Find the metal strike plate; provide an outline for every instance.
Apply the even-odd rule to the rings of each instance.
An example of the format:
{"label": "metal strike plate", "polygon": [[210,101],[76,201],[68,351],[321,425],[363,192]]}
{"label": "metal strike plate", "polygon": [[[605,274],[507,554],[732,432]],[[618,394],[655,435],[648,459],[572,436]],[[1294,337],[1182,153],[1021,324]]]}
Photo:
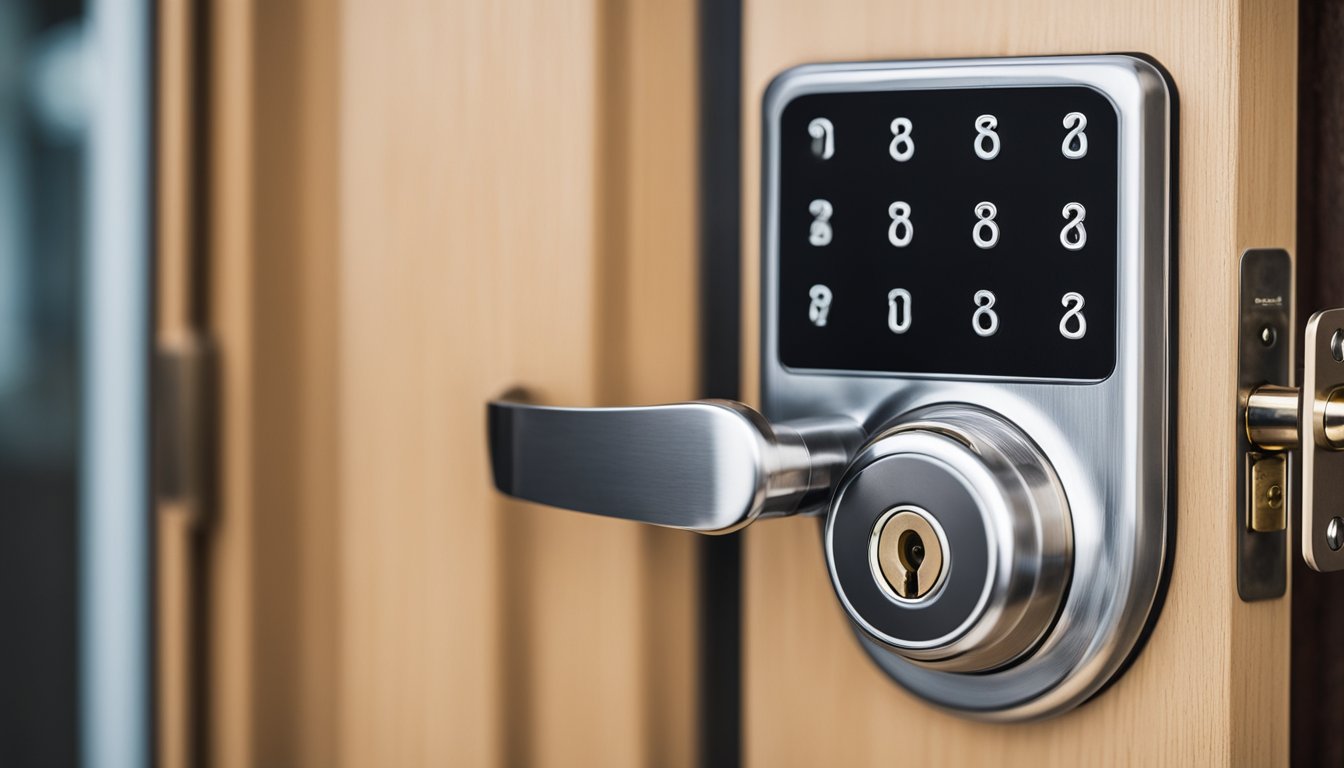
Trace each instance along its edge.
{"label": "metal strike plate", "polygon": [[1263,384],[1291,384],[1292,292],[1293,265],[1290,255],[1283,249],[1254,249],[1244,252],[1241,261],[1240,319],[1238,349],[1238,394],[1236,456],[1238,498],[1237,519],[1237,588],[1242,601],[1270,600],[1286,594],[1288,544],[1285,514],[1280,515],[1281,525],[1267,514],[1269,488],[1274,482],[1267,474],[1283,475],[1281,510],[1290,508],[1291,496],[1286,480],[1290,476],[1287,453],[1261,451],[1250,441],[1243,416],[1252,390]]}
{"label": "metal strike plate", "polygon": [[[1331,398],[1344,384],[1344,309],[1331,309],[1316,313],[1309,321],[1305,333],[1303,397],[1311,397],[1309,434],[1304,422],[1301,442],[1303,473],[1302,518],[1302,554],[1309,567],[1322,572],[1344,570],[1344,452],[1333,448],[1326,432],[1326,410]],[[1303,404],[1303,422],[1307,421],[1308,406]]]}

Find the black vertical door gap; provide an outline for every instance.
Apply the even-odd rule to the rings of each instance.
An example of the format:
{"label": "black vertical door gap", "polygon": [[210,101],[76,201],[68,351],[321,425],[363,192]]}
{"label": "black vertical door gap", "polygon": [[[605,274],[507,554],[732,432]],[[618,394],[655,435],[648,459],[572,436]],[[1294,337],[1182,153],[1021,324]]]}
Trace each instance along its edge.
{"label": "black vertical door gap", "polygon": [[[1312,312],[1344,305],[1344,170],[1344,0],[1303,0],[1300,6],[1299,27],[1298,188],[1296,325],[1300,332]],[[1293,575],[1290,719],[1291,761],[1294,766],[1344,766],[1344,655],[1339,641],[1344,635],[1344,573],[1319,574],[1306,567],[1299,554],[1297,538],[1290,541]],[[1296,363],[1300,377],[1303,361],[1299,343]]]}
{"label": "black vertical door gap", "polygon": [[[699,154],[698,200],[700,271],[700,392],[703,397],[740,399],[741,321],[741,97],[742,8],[740,0],[699,0],[698,36]],[[699,547],[700,584],[699,591],[699,764],[706,766],[736,766],[741,764],[742,686],[742,590],[740,534],[702,538]]]}

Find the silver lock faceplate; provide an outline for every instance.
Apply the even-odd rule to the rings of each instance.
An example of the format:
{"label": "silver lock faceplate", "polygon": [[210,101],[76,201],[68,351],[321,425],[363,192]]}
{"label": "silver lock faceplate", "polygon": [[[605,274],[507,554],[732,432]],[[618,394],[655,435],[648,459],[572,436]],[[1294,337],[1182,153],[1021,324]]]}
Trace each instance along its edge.
{"label": "silver lock faceplate", "polygon": [[[1159,605],[1173,533],[1171,313],[1174,92],[1157,66],[1130,55],[807,65],[780,74],[765,94],[762,217],[762,407],[769,420],[782,421],[824,413],[851,417],[871,436],[910,420],[912,411],[954,403],[997,414],[1026,435],[1049,463],[1068,506],[1072,551],[1068,584],[1047,631],[1021,656],[991,671],[970,674],[919,662],[895,651],[876,631],[858,629],[861,645],[891,677],[926,700],[968,716],[999,721],[1043,717],[1075,707],[1102,689],[1137,651]],[[781,302],[781,133],[785,109],[799,98],[816,94],[965,92],[1079,87],[1102,96],[1115,112],[1114,261],[1103,260],[1103,279],[1114,265],[1113,349],[1102,349],[1099,364],[1081,368],[1077,376],[1059,374],[1058,359],[1042,360],[1039,371],[1015,371],[1012,358],[990,372],[978,372],[974,360],[942,361],[949,374],[899,362],[837,369],[785,365],[781,351],[781,306],[800,313],[813,327],[842,327],[845,295],[829,287]],[[855,218],[823,199],[812,211],[811,243],[832,260],[851,259],[858,270],[866,260],[891,256],[841,248],[841,225],[855,225]],[[886,284],[874,321],[898,336],[920,326],[921,293]],[[965,144],[988,162],[1009,151],[1012,132],[1000,122],[992,142],[982,114],[965,134]],[[1023,230],[1000,218],[991,232],[968,217],[965,244],[969,254],[1000,246]],[[812,150],[820,160],[845,151],[847,125],[817,121]],[[891,246],[909,245],[912,230],[901,228],[909,209],[890,204]],[[891,124],[891,160],[898,162],[908,147],[895,145],[909,126],[896,124],[892,114],[873,114],[873,121]],[[988,343],[1013,316],[1006,308],[989,323],[977,316],[975,333]],[[1080,328],[1062,319],[1058,330],[1066,340]],[[1060,230],[1061,246],[1073,251],[1077,236]],[[909,213],[915,239],[925,234],[916,213]],[[1093,317],[1094,328],[1109,330],[1110,316]],[[985,306],[981,296],[966,296],[968,310]],[[976,204],[974,215],[985,221],[990,211]],[[980,343],[968,337],[958,349]],[[1067,293],[1060,309],[1071,311]]]}

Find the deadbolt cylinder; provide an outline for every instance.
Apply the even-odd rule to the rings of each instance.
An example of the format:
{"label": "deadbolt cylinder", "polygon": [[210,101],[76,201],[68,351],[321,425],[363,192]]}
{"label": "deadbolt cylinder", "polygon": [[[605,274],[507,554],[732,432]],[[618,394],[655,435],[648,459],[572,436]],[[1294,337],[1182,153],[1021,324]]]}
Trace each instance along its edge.
{"label": "deadbolt cylinder", "polygon": [[856,626],[910,663],[956,672],[980,672],[1002,667],[1030,652],[1043,638],[1061,607],[1072,566],[1072,533],[1067,501],[1055,473],[1038,448],[1006,420],[986,411],[959,404],[921,409],[868,442],[843,477],[829,511],[825,535],[826,555],[836,593]]}
{"label": "deadbolt cylinder", "polygon": [[[1249,441],[1260,449],[1273,451],[1297,448],[1302,444],[1301,388],[1275,385],[1265,385],[1257,388],[1248,395],[1245,413],[1246,432]],[[1308,411],[1313,410],[1318,418],[1316,440],[1325,448],[1337,450],[1344,448],[1344,389],[1335,389],[1325,397],[1308,404]]]}
{"label": "deadbolt cylinder", "polygon": [[1284,450],[1297,447],[1301,439],[1299,429],[1300,418],[1299,414],[1300,388],[1271,385],[1265,385],[1257,388],[1249,394],[1246,407],[1245,422],[1247,437],[1251,443],[1265,450]]}

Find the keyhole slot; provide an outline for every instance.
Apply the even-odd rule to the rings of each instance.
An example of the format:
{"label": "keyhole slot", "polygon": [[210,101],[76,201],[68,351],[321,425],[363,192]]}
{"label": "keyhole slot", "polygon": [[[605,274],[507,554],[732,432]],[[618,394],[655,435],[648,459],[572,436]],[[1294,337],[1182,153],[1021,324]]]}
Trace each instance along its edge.
{"label": "keyhole slot", "polygon": [[874,576],[889,594],[900,600],[911,601],[922,599],[932,591],[944,571],[945,554],[941,537],[931,517],[922,510],[906,507],[890,511],[880,519],[874,529],[870,558]]}
{"label": "keyhole slot", "polygon": [[904,582],[904,598],[913,599],[919,595],[919,569],[925,557],[925,552],[922,538],[913,529],[901,532],[897,548],[899,558],[906,571]]}

